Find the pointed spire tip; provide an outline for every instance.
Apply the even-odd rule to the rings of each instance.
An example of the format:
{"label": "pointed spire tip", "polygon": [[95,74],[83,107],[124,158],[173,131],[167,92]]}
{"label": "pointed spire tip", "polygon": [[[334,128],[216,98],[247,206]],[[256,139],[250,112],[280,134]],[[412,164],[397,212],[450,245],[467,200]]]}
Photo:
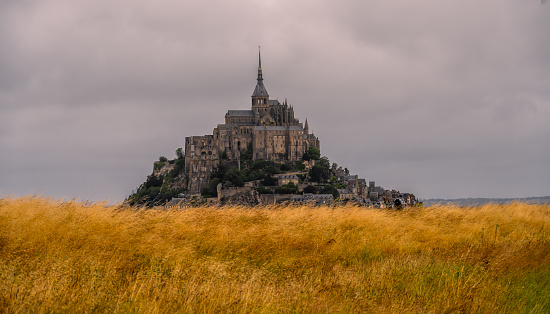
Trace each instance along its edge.
{"label": "pointed spire tip", "polygon": [[260,46],[258,46],[259,52],[259,68],[261,71],[261,51]]}

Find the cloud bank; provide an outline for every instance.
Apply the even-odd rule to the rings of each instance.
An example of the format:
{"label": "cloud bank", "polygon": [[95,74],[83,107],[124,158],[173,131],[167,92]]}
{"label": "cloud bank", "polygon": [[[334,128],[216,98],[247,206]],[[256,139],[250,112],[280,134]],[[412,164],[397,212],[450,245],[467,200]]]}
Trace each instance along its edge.
{"label": "cloud bank", "polygon": [[209,134],[222,119],[227,109],[248,109],[255,82],[258,44],[262,46],[264,82],[272,98],[288,99],[303,122],[308,117],[310,128],[320,138],[323,155],[354,172],[385,187],[414,193],[420,197],[515,197],[547,195],[550,190],[550,103],[550,36],[550,7],[537,1],[497,0],[407,1],[231,1],[107,1],[31,0],[0,2],[0,195],[41,193],[58,197],[121,201],[152,172],[152,162],[161,155],[172,157],[186,136]]}

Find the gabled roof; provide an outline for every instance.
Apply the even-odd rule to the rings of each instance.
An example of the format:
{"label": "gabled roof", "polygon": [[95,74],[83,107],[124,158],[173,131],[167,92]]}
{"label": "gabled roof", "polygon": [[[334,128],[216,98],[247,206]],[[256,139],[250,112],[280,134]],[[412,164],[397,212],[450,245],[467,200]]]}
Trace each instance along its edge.
{"label": "gabled roof", "polygon": [[294,175],[282,175],[277,178],[279,179],[299,179],[298,176]]}

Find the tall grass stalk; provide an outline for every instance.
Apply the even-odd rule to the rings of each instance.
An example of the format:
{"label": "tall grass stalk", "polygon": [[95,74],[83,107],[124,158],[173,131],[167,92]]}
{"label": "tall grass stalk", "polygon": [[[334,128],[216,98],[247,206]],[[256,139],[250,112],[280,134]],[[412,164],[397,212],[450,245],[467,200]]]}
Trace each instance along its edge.
{"label": "tall grass stalk", "polygon": [[371,210],[359,207],[274,207],[252,208],[237,207],[158,210],[140,210],[104,204],[57,200],[35,196],[0,200],[0,312],[182,312],[405,312],[550,312],[550,210],[548,206],[517,203],[469,208],[442,206],[399,211]]}

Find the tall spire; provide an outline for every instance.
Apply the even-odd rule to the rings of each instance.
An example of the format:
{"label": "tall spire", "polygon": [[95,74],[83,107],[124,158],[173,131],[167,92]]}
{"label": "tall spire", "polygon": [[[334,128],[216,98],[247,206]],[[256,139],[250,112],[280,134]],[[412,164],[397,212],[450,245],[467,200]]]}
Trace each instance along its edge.
{"label": "tall spire", "polygon": [[259,50],[259,63],[258,72],[258,76],[257,80],[263,80],[262,74],[261,59],[261,55],[260,46],[258,46]]}
{"label": "tall spire", "polygon": [[261,59],[260,46],[258,46],[259,50],[259,62],[258,71],[257,84],[253,93],[252,97],[267,97],[269,96],[267,91],[263,83],[263,79],[261,63]]}

